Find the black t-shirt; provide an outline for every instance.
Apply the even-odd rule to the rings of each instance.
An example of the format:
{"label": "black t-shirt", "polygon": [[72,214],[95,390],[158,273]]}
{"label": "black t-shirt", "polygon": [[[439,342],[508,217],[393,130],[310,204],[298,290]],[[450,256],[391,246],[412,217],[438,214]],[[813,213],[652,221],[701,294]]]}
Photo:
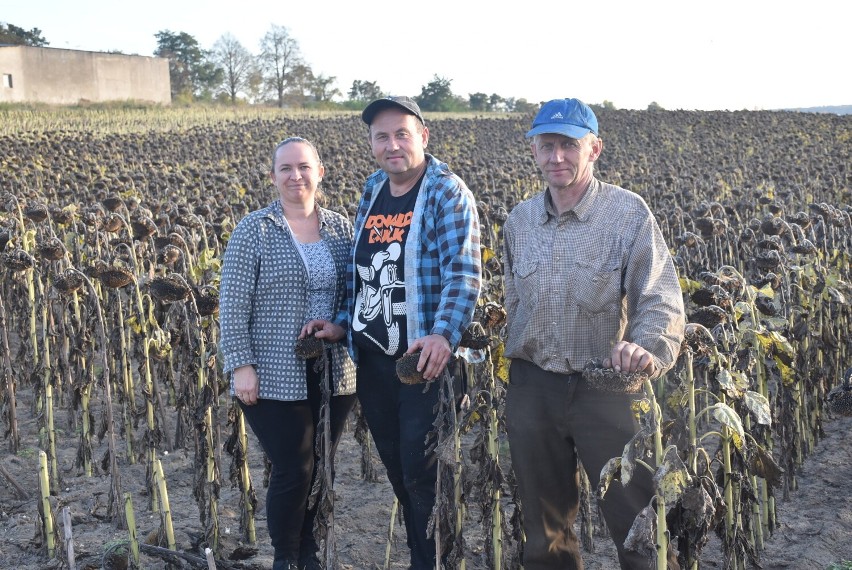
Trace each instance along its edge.
{"label": "black t-shirt", "polygon": [[405,296],[405,279],[404,270],[405,246],[420,185],[420,181],[407,193],[398,197],[391,195],[388,180],[380,191],[369,213],[355,249],[355,262],[356,266],[354,314],[352,320],[352,336],[354,344],[360,348],[399,357],[407,350],[407,314]]}

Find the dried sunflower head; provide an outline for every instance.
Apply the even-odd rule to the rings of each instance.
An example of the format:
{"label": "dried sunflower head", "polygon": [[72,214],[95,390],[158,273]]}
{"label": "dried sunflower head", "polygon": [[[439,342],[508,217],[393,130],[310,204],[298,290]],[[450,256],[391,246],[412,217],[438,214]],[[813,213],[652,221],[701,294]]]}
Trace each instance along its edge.
{"label": "dried sunflower head", "polygon": [[123,219],[119,214],[109,213],[103,220],[101,225],[101,229],[105,232],[109,233],[113,233],[117,232],[121,229],[123,225]]}
{"label": "dried sunflower head", "polygon": [[111,193],[101,201],[101,202],[106,209],[111,212],[114,212],[121,209],[124,204],[123,199],[115,193]]}
{"label": "dried sunflower head", "polygon": [[50,237],[38,243],[36,248],[41,258],[50,261],[55,261],[63,258],[65,254],[65,249],[64,245],[60,239],[56,237]]}
{"label": "dried sunflower head", "polygon": [[717,342],[709,329],[702,325],[697,323],[686,323],[684,331],[684,339],[682,345],[682,349],[690,349],[694,354],[699,355],[709,354]]}
{"label": "dried sunflower head", "polygon": [[490,339],[481,324],[477,321],[473,321],[464,332],[458,346],[479,350],[483,349],[489,345]]}
{"label": "dried sunflower head", "polygon": [[411,385],[415,384],[424,383],[423,373],[417,370],[417,366],[422,352],[418,351],[410,354],[405,354],[396,361],[396,373],[402,383]]}
{"label": "dried sunflower head", "polygon": [[217,290],[210,286],[206,286],[199,289],[193,289],[192,291],[198,310],[200,316],[210,316],[216,314],[219,309],[219,294]]}
{"label": "dried sunflower head", "polygon": [[0,232],[0,252],[4,251],[8,242],[11,241],[12,235],[10,231],[3,229]]}
{"label": "dried sunflower head", "polygon": [[502,325],[505,321],[507,317],[507,313],[504,307],[495,302],[488,302],[477,309],[481,314],[479,320],[485,328],[492,329]]}
{"label": "dried sunflower head", "polygon": [[769,271],[774,270],[782,264],[782,259],[780,253],[774,250],[765,250],[756,253],[754,261],[757,268],[762,271]]}
{"label": "dried sunflower head", "polygon": [[165,302],[173,302],[186,299],[190,295],[191,291],[185,280],[173,274],[168,276],[159,276],[152,279],[149,284],[149,290],[153,298]]}
{"label": "dried sunflower head", "polygon": [[826,397],[828,405],[832,412],[842,416],[852,416],[852,366],[844,374],[843,382],[829,391]]}
{"label": "dried sunflower head", "polygon": [[53,221],[58,224],[65,225],[72,222],[75,214],[73,208],[61,208],[54,206],[49,208],[50,215]]}
{"label": "dried sunflower head", "polygon": [[717,325],[725,323],[729,321],[728,313],[723,309],[716,305],[710,305],[705,307],[701,307],[692,313],[689,319],[689,322],[699,324],[709,329],[711,329]]}
{"label": "dried sunflower head", "polygon": [[118,265],[106,265],[98,268],[97,277],[107,288],[122,288],[135,281],[133,273],[128,268]]}
{"label": "dried sunflower head", "polygon": [[177,216],[174,221],[175,225],[192,228],[193,229],[199,229],[203,226],[201,219],[196,215],[186,213],[188,214],[182,214]]}
{"label": "dried sunflower head", "polygon": [[807,239],[803,239],[800,243],[790,247],[788,251],[796,254],[803,255],[815,255],[817,252],[817,248],[811,241]]}
{"label": "dried sunflower head", "polygon": [[182,254],[179,248],[168,243],[165,247],[161,248],[157,255],[157,262],[161,264],[172,264],[180,258]]}
{"label": "dried sunflower head", "polygon": [[156,233],[157,227],[154,221],[150,217],[144,216],[139,216],[132,220],[131,225],[134,239],[140,240],[144,239]]}
{"label": "dried sunflower head", "polygon": [[27,205],[23,210],[23,214],[28,218],[37,223],[46,220],[49,215],[49,211],[46,205],[42,203],[33,203]]}
{"label": "dried sunflower head", "polygon": [[1,257],[3,265],[13,271],[22,271],[34,267],[35,261],[24,249],[17,248],[5,253],[3,253]]}
{"label": "dried sunflower head", "polygon": [[592,359],[585,364],[582,373],[583,377],[589,386],[598,391],[620,393],[637,393],[641,391],[645,382],[648,378],[648,375],[642,372],[635,372],[631,373],[623,372],[618,372],[612,368],[604,368],[602,359]]}
{"label": "dried sunflower head", "polygon": [[295,347],[295,352],[298,357],[304,359],[318,358],[323,354],[324,346],[323,340],[317,338],[313,335],[309,335],[304,338],[297,339]]}
{"label": "dried sunflower head", "polygon": [[716,305],[728,309],[731,305],[731,296],[724,288],[719,285],[709,285],[711,286],[702,287],[694,291],[690,297],[693,302],[700,306],[704,307],[712,305]]}
{"label": "dried sunflower head", "polygon": [[83,277],[78,270],[69,268],[54,277],[53,286],[61,295],[69,295],[81,288],[84,282]]}

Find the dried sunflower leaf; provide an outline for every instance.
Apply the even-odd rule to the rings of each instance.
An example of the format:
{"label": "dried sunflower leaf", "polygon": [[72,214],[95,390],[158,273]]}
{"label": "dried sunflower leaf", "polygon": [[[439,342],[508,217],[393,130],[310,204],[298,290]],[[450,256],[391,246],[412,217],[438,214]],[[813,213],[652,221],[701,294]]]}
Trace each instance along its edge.
{"label": "dried sunflower leaf", "polygon": [[671,509],[691,485],[691,479],[686,466],[676,453],[667,453],[664,462],[657,470],[654,475],[654,482],[656,490],[664,499],[667,509]]}
{"label": "dried sunflower leaf", "polygon": [[769,426],[771,423],[771,410],[769,401],[765,396],[757,392],[747,390],[744,395],[743,400],[748,409],[755,417],[758,423]]}
{"label": "dried sunflower leaf", "polygon": [[739,437],[740,441],[744,438],[744,431],[741,419],[735,410],[728,405],[723,403],[717,403],[711,407],[713,415],[719,422],[730,429]]}
{"label": "dried sunflower leaf", "polygon": [[656,544],[656,511],[651,507],[647,506],[636,517],[624,542],[624,546],[626,550],[640,553],[644,557],[649,560],[655,560],[657,555]]}
{"label": "dried sunflower leaf", "polygon": [[621,469],[622,457],[614,457],[607,462],[601,470],[599,483],[597,491],[597,494],[600,498],[605,496],[609,486],[612,482],[618,476]]}

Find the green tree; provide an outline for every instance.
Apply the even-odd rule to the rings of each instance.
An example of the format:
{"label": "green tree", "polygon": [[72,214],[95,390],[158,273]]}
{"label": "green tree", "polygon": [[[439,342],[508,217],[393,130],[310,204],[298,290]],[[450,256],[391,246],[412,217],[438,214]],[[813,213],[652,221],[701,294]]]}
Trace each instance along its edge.
{"label": "green tree", "polygon": [[22,45],[36,47],[43,47],[50,44],[45,38],[41,36],[41,29],[35,28],[28,31],[15,25],[0,22],[0,44]]}
{"label": "green tree", "polygon": [[327,77],[321,74],[314,77],[310,90],[315,102],[320,103],[329,103],[336,97],[343,95],[338,88],[334,87],[334,83],[336,82],[336,76]]}
{"label": "green tree", "polygon": [[375,81],[370,81],[354,80],[348,93],[349,101],[356,102],[360,104],[365,104],[385,96],[385,92],[381,89]]}
{"label": "green tree", "polygon": [[472,111],[488,111],[490,104],[489,97],[485,93],[477,92],[478,93],[469,94],[469,106]]}
{"label": "green tree", "polygon": [[155,56],[167,58],[169,62],[172,98],[211,98],[214,90],[222,81],[224,73],[215,63],[209,60],[209,53],[201,49],[196,39],[191,35],[185,32],[175,33],[165,29],[155,34],[158,46],[154,53]]}
{"label": "green tree", "polygon": [[303,62],[298,65],[294,66],[290,73],[289,87],[285,96],[285,100],[289,106],[303,107],[310,100],[311,94],[311,89],[314,83],[315,79],[312,69]]}
{"label": "green tree", "polygon": [[260,65],[268,91],[277,101],[278,108],[284,108],[286,101],[286,96],[291,89],[297,88],[296,80],[302,81],[305,67],[300,56],[298,42],[291,37],[287,28],[279,25],[272,25],[270,29],[263,37],[261,41]]}
{"label": "green tree", "polygon": [[502,97],[495,93],[489,97],[488,111],[507,111],[506,100]]}
{"label": "green tree", "polygon": [[605,99],[601,105],[602,108],[608,110],[616,110],[616,106],[613,102]]}
{"label": "green tree", "polygon": [[665,109],[655,101],[653,101],[648,105],[647,110],[650,111],[661,111]]}
{"label": "green tree", "polygon": [[460,110],[458,99],[452,94],[451,85],[452,80],[440,77],[436,74],[431,82],[422,87],[421,94],[414,98],[423,111],[436,111],[443,112]]}
{"label": "green tree", "polygon": [[514,99],[516,98],[510,98],[506,100],[508,110],[520,113],[533,113],[537,111],[539,107],[538,104],[530,103],[524,98]]}
{"label": "green tree", "polygon": [[221,91],[226,94],[232,104],[236,102],[240,93],[247,94],[252,73],[256,65],[254,56],[231,34],[225,34],[217,40],[213,47],[211,59],[222,71],[222,83],[220,87]]}

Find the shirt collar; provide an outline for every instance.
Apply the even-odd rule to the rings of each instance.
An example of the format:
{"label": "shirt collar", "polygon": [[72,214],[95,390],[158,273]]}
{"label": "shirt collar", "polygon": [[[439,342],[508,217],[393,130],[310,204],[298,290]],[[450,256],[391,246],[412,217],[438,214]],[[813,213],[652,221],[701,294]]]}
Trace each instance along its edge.
{"label": "shirt collar", "polygon": [[[289,226],[284,218],[283,209],[280,200],[274,200],[266,209],[266,216],[272,220],[278,226],[289,230]],[[315,205],[320,229],[322,229],[326,222],[324,213],[323,212],[319,205]]]}
{"label": "shirt collar", "polygon": [[[565,212],[564,215],[573,212],[577,219],[582,222],[587,221],[599,194],[600,183],[597,179],[593,177],[590,182],[588,187],[580,201],[572,209]],[[551,191],[548,187],[543,194],[543,207],[541,222],[543,225],[551,216],[555,219],[559,218],[557,211],[552,199]]]}

